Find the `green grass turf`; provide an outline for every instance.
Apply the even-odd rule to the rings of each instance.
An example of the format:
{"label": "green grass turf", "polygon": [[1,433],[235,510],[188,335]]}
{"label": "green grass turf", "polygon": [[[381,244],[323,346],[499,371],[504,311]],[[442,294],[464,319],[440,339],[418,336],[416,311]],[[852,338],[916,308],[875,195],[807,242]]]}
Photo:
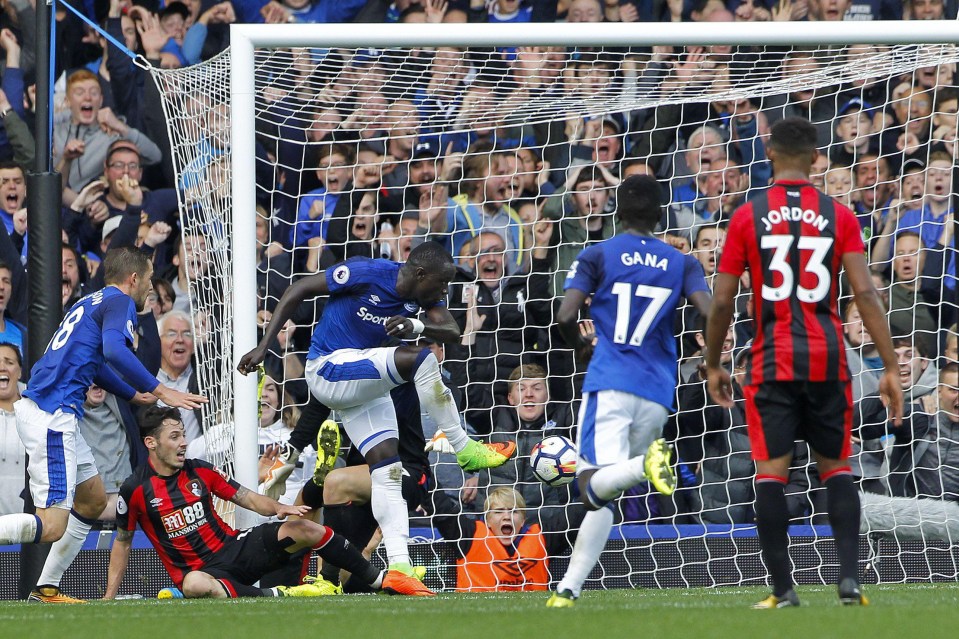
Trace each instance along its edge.
{"label": "green grass turf", "polygon": [[959,584],[866,586],[873,605],[866,608],[840,607],[832,587],[800,587],[801,609],[751,611],[748,606],[768,594],[765,588],[744,588],[588,591],[573,609],[546,609],[546,593],[475,595],[444,594],[434,599],[375,596],[348,596],[311,599],[182,600],[97,602],[81,606],[58,606],[8,602],[0,604],[0,637],[98,639],[117,637],[136,639],[164,638],[223,639],[386,639],[412,637],[431,639],[509,639],[629,637],[635,639],[704,639],[708,638],[825,639],[834,637],[918,639],[959,638]]}

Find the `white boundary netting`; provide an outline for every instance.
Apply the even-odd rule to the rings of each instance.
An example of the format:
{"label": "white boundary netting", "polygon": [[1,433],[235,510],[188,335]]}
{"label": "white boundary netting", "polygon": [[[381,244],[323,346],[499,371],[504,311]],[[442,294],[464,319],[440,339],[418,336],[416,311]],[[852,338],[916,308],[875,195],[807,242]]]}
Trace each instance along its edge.
{"label": "white boundary netting", "polygon": [[[615,183],[632,170],[652,171],[659,177],[669,198],[662,225],[675,243],[694,250],[708,273],[721,250],[721,221],[769,178],[761,143],[769,125],[781,116],[802,112],[817,125],[828,164],[818,167],[824,190],[860,210],[874,268],[891,276],[894,332],[908,337],[916,376],[907,395],[937,423],[945,417],[935,401],[937,358],[955,319],[955,278],[951,234],[937,247],[929,230],[897,223],[923,195],[951,207],[951,175],[943,192],[933,175],[945,152],[950,175],[955,159],[957,48],[952,44],[782,47],[771,46],[661,48],[583,47],[325,49],[314,42],[300,48],[257,48],[252,74],[256,122],[230,120],[231,52],[189,69],[153,72],[161,88],[182,195],[184,233],[206,238],[207,265],[191,263],[191,288],[198,325],[197,355],[200,389],[212,398],[203,418],[212,459],[234,470],[233,424],[255,409],[253,400],[233,382],[235,340],[251,340],[235,323],[234,302],[249,300],[250,313],[269,312],[293,278],[331,264],[345,253],[399,256],[424,237],[449,242],[461,265],[479,270],[478,280],[464,273],[451,289],[450,307],[464,329],[464,343],[446,349],[446,368],[463,392],[462,409],[469,425],[484,435],[490,421],[509,412],[507,376],[519,362],[546,369],[552,400],[542,421],[558,423],[576,411],[581,373],[551,328],[560,283],[582,242],[598,240],[612,232]],[[751,523],[752,480],[742,419],[704,403],[696,375],[698,320],[687,311],[679,324],[679,410],[667,429],[677,446],[685,488],[669,501],[637,491],[621,502],[624,524],[682,526],[683,543],[655,536],[648,544],[656,571],[676,568],[679,583],[700,583],[683,572],[704,568],[713,584],[747,583],[756,579],[742,563],[756,566],[759,548],[733,544],[733,531]],[[956,467],[930,468],[941,480],[938,494],[926,494],[897,463],[925,464],[910,443],[869,436],[859,469],[871,491],[896,495],[866,498],[873,552],[883,556],[882,540],[921,545],[899,548],[869,565],[930,563],[928,573],[949,580],[959,575],[952,548]],[[568,491],[547,489],[529,478],[527,457],[539,434],[497,433],[522,440],[512,482],[553,526],[569,525]],[[307,346],[315,309],[311,305],[272,355],[274,376],[286,377],[287,403],[305,403],[302,382],[290,378]],[[825,524],[824,494],[811,467],[797,462],[790,487],[794,524]],[[229,186],[239,164],[253,164],[230,147],[240,126],[256,133],[256,170],[243,169],[244,180],[255,178],[258,210],[235,206]],[[808,575],[830,575],[836,559],[822,544],[822,528],[811,527],[793,542]],[[506,245],[487,247],[447,209],[475,206]],[[875,364],[867,343],[846,345],[863,364],[856,375],[857,398],[874,390]],[[749,336],[749,299],[743,295],[727,360],[739,354]],[[901,248],[933,263],[919,287],[910,287]],[[606,573],[603,585],[639,584],[641,569],[628,558],[621,574]],[[484,274],[483,255],[501,252],[510,284],[479,289],[500,276],[494,265]],[[256,257],[233,253],[236,239],[253,233],[252,216],[259,216]],[[442,459],[435,474],[455,496],[462,474]],[[230,267],[257,259],[261,268],[257,281],[235,280]],[[871,151],[891,168],[871,178],[861,167]],[[895,235],[919,229],[923,248],[896,245]],[[668,547],[680,554],[678,568],[660,554]],[[899,180],[921,161],[921,177]],[[937,499],[935,507],[915,500],[917,493]],[[842,124],[860,111],[868,122]],[[713,142],[703,125],[715,126],[720,137]],[[479,477],[481,496],[491,479]],[[882,431],[880,420],[863,424]],[[732,545],[709,545],[717,537]]]}

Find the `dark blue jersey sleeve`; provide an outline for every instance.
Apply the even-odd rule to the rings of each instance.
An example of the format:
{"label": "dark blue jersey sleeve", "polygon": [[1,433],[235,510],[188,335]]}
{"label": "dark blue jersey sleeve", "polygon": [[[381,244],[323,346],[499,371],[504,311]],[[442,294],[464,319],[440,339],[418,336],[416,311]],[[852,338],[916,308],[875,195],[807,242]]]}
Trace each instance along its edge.
{"label": "dark blue jersey sleeve", "polygon": [[590,247],[582,251],[577,258],[571,265],[564,284],[564,290],[572,288],[591,294],[595,293],[599,285],[602,271],[602,266],[599,262],[602,253]]}
{"label": "dark blue jersey sleeve", "polygon": [[687,298],[694,293],[701,291],[709,292],[708,284],[706,283],[703,269],[701,264],[696,258],[688,254],[684,256],[684,263],[685,269],[683,279],[683,296]]}
{"label": "dark blue jersey sleeve", "polygon": [[111,367],[136,390],[142,392],[151,392],[159,385],[159,381],[148,372],[132,351],[135,328],[135,308],[132,300],[126,296],[114,296],[104,302],[101,340],[104,358]]}
{"label": "dark blue jersey sleeve", "polygon": [[343,294],[365,286],[374,281],[376,273],[370,268],[372,260],[355,259],[335,266],[325,272],[328,287],[331,295]]}
{"label": "dark blue jersey sleeve", "polygon": [[101,387],[108,392],[126,401],[130,401],[136,393],[135,389],[121,379],[117,373],[106,363],[98,372],[94,380],[97,386]]}

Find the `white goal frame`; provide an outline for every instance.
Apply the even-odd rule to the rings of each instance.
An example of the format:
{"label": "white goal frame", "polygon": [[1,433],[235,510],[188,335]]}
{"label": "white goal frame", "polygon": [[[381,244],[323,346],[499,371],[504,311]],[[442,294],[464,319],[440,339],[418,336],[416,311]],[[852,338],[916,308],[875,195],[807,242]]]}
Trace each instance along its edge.
{"label": "white goal frame", "polygon": [[[532,46],[569,46],[748,45],[800,46],[854,44],[959,44],[959,21],[938,21],[679,23],[406,24],[343,24],[231,25],[231,100],[233,240],[233,363],[256,345],[256,265],[253,260],[237,258],[255,254],[255,144],[254,140],[255,100],[254,51],[256,47],[414,47],[418,46],[501,47],[520,44]],[[246,402],[256,395],[256,376],[243,376],[234,370],[234,447],[236,479],[243,485],[257,486],[257,412],[250,407],[237,411],[239,398]],[[238,508],[236,523],[242,527],[254,524],[253,514]]]}

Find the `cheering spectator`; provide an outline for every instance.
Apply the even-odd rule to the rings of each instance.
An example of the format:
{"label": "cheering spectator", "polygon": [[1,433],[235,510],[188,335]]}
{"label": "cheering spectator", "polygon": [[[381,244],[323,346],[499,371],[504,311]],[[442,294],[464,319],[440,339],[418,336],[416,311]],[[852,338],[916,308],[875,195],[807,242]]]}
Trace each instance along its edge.
{"label": "cheering spectator", "polygon": [[117,117],[110,108],[103,108],[103,95],[97,77],[85,68],[71,74],[67,80],[67,105],[70,110],[54,116],[53,157],[57,169],[64,177],[66,186],[75,192],[100,175],[111,142],[120,138],[132,141],[137,146],[147,164],[155,164],[162,159],[159,147],[136,129],[128,126]]}

